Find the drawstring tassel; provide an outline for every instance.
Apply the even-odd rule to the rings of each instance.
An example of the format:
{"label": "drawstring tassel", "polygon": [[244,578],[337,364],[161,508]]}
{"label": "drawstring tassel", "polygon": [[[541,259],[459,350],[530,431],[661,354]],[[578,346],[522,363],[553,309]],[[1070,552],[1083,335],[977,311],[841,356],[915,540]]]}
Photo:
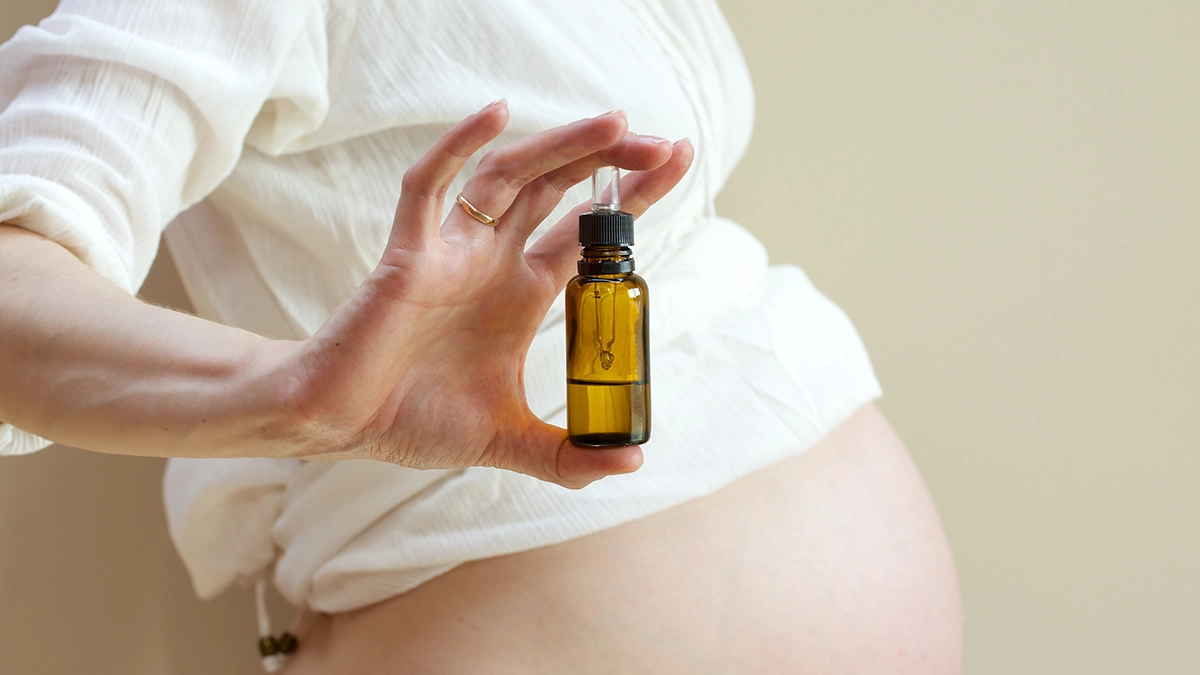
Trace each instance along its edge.
{"label": "drawstring tassel", "polygon": [[266,603],[266,579],[259,579],[255,585],[255,593],[256,609],[259,637],[258,648],[263,669],[268,673],[275,673],[282,669],[288,657],[298,646],[298,640],[292,632],[286,631],[277,637],[272,635],[269,616]]}

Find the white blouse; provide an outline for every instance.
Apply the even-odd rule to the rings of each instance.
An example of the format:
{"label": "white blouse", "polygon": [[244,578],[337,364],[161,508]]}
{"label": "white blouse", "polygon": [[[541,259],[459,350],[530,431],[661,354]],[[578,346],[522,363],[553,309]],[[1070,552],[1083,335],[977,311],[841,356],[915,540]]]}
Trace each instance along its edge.
{"label": "white blouse", "polygon": [[[651,288],[654,428],[642,470],[572,491],[522,475],[488,468],[422,471],[367,460],[326,463],[265,459],[171,460],[163,485],[172,537],[202,598],[272,570],[277,588],[294,604],[328,612],[351,610],[401,593],[464,562],[553,544],[620,524],[710,493],[737,478],[804,450],[879,392],[867,355],[850,321],[793,266],[768,267],[763,246],[741,227],[716,215],[713,200],[748,144],[754,109],[749,77],[731,32],[713,0],[410,0],[304,1],[65,0],[54,15],[0,47],[0,218],[54,239],[131,294],[143,282],[164,231],[196,309],[204,316],[274,338],[309,337],[375,266],[386,242],[403,172],[450,126],[494,99],[507,97],[513,116],[497,144],[611,109],[625,109],[635,131],[694,141],[698,159],[682,184],[638,221],[635,259]],[[562,427],[565,415],[565,342],[561,302],[547,316],[527,358],[526,395],[535,414]],[[32,452],[49,442],[0,424],[0,454]],[[533,236],[588,196],[581,185]],[[457,192],[475,167],[472,161],[451,189]]]}

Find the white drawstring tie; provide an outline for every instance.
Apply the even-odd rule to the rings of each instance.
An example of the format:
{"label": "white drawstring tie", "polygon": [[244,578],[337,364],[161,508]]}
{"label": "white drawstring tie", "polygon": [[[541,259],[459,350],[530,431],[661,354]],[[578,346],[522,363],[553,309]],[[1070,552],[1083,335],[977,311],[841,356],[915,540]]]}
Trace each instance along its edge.
{"label": "white drawstring tie", "polygon": [[301,609],[293,623],[292,630],[286,631],[276,638],[272,633],[266,599],[267,584],[265,578],[260,578],[255,584],[256,613],[259,637],[258,646],[262,666],[265,672],[272,673],[280,671],[286,663],[288,658],[298,647],[296,633],[306,615],[306,610]]}

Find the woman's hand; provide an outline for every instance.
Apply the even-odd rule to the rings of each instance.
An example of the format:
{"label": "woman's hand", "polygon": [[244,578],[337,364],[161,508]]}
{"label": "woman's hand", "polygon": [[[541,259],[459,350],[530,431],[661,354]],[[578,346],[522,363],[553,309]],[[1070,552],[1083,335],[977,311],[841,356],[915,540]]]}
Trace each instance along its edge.
{"label": "woman's hand", "polygon": [[558,204],[567,188],[590,177],[593,167],[613,165],[636,171],[623,183],[622,202],[637,217],[679,182],[694,156],[689,143],[629,135],[624,114],[611,113],[543,132],[486,154],[462,194],[481,211],[498,219],[496,226],[487,226],[457,207],[439,224],[447,189],[468,158],[501,132],[509,118],[506,104],[497,101],[449,130],[405,175],[390,239],[378,267],[313,337],[285,353],[280,370],[288,380],[287,405],[301,416],[300,426],[312,432],[298,453],[309,459],[368,457],[420,468],[491,466],[514,470],[570,487],[581,487],[605,475],[635,471],[642,463],[641,448],[585,449],[568,444],[565,430],[541,422],[526,405],[522,378],[525,356],[547,309],[572,275],[578,255],[577,217],[587,204],[567,215],[526,252],[526,239]]}

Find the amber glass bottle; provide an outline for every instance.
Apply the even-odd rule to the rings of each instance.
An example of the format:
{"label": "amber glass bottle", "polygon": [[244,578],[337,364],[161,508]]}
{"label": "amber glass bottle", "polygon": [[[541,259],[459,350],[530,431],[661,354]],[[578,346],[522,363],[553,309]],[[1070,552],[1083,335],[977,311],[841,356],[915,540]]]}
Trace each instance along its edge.
{"label": "amber glass bottle", "polygon": [[568,433],[572,442],[582,446],[605,447],[646,443],[650,436],[650,392],[648,290],[645,280],[633,273],[634,264],[629,246],[633,244],[633,217],[620,210],[618,170],[606,166],[593,174],[593,210],[580,216],[580,243],[584,248],[578,266],[579,275],[569,282],[566,291]]}

